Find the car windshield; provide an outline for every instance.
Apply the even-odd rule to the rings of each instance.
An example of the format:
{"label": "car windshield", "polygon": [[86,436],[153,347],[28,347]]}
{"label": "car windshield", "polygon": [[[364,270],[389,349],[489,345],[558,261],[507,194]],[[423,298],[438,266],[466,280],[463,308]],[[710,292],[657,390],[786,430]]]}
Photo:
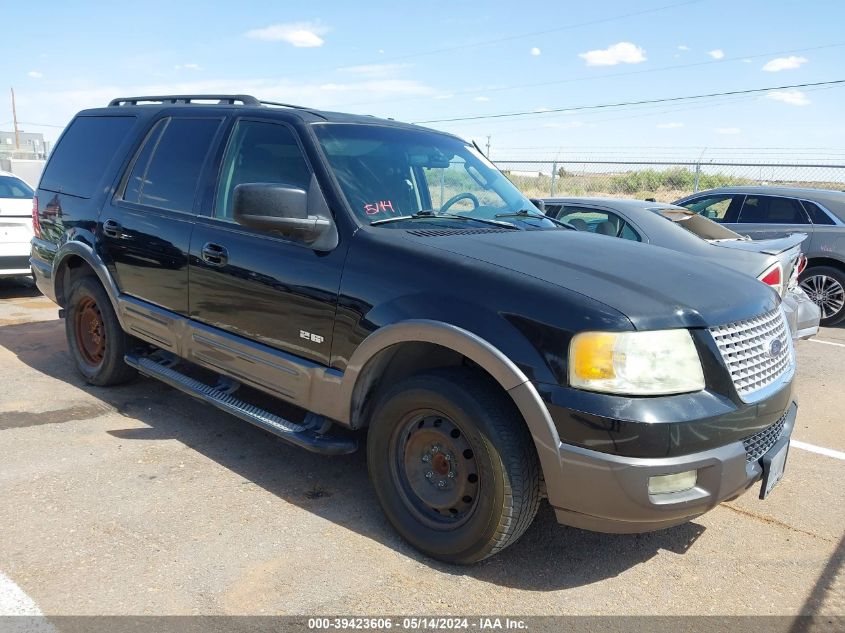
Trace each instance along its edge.
{"label": "car windshield", "polygon": [[34,191],[23,181],[18,178],[9,176],[0,176],[0,198],[15,199],[31,199],[34,195]]}
{"label": "car windshield", "polygon": [[480,225],[515,225],[521,228],[561,228],[548,219],[474,147],[454,137],[422,129],[417,130],[379,125],[355,124],[320,124],[313,125],[320,144],[351,208],[362,221],[381,226],[401,226],[407,222],[421,221],[451,226],[465,226],[467,220],[474,220]]}

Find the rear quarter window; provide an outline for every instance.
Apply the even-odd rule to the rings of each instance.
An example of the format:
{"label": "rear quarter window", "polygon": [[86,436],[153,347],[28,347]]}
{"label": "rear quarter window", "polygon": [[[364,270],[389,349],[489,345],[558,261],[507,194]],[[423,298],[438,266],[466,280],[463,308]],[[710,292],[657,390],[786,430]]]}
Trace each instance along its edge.
{"label": "rear quarter window", "polygon": [[69,125],[54,150],[41,179],[40,188],[82,198],[90,198],[94,194],[110,163],[121,145],[126,139],[135,121],[134,116],[79,116]]}
{"label": "rear quarter window", "polygon": [[801,202],[805,210],[809,214],[813,224],[822,225],[834,225],[835,223],[831,217],[814,202],[804,200]]}

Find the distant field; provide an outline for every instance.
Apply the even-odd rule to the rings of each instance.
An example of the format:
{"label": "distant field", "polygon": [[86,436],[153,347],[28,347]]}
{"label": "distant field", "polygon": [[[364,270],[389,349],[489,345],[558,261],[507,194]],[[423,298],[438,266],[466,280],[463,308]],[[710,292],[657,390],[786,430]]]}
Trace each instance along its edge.
{"label": "distant field", "polygon": [[[670,202],[695,191],[695,173],[682,167],[663,170],[646,169],[611,173],[571,173],[561,170],[555,180],[555,196],[627,197],[641,199],[653,198],[661,202]],[[759,184],[819,188],[844,189],[845,185],[841,182],[798,181],[794,180],[761,180],[735,176],[722,173],[700,173],[697,190],[703,190],[726,186],[755,185]],[[552,183],[550,174],[538,172],[535,176],[523,172],[516,173],[504,170],[504,174],[528,197],[549,197]]]}

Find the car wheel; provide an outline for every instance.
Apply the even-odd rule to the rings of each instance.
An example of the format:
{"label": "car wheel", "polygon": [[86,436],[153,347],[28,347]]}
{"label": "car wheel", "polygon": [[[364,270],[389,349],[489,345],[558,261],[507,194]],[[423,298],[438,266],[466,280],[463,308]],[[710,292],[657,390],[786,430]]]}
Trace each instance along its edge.
{"label": "car wheel", "polygon": [[805,292],[819,307],[821,311],[821,317],[820,324],[824,326],[834,325],[845,319],[845,273],[836,268],[825,266],[810,267],[802,273],[800,280],[800,286]]}
{"label": "car wheel", "polygon": [[465,368],[449,368],[407,378],[384,394],[377,406],[368,431],[367,459],[370,477],[385,513],[398,532],[417,549],[432,557],[446,562],[466,564],[479,561],[498,552],[518,540],[531,523],[537,511],[540,497],[539,468],[536,452],[526,425],[508,396],[490,378]]}
{"label": "car wheel", "polygon": [[132,339],[123,332],[108,296],[103,287],[95,277],[87,276],[79,279],[75,282],[69,294],[66,308],[65,325],[70,352],[74,359],[78,369],[88,383],[99,386],[108,386],[122,383],[132,379],[137,372],[123,361]]}

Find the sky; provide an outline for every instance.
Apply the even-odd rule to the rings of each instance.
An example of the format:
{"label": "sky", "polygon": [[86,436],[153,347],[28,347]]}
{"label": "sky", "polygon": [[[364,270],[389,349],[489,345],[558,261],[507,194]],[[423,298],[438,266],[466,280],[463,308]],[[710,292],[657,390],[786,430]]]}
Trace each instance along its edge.
{"label": "sky", "polygon": [[[146,1],[138,3],[0,0],[0,17],[4,32],[0,79],[15,90],[20,128],[54,140],[77,110],[104,105],[114,97],[146,94],[239,93],[318,108],[369,114],[414,122],[528,112],[527,116],[427,123],[489,147],[492,159],[613,155],[694,158],[704,151],[713,156],[845,159],[845,86],[783,89],[766,93],[648,105],[555,112],[549,110],[810,83],[845,79],[845,1],[832,0],[637,0],[500,2],[455,0],[429,3],[375,0],[367,2]],[[12,127],[9,97],[0,101],[0,130]]]}

